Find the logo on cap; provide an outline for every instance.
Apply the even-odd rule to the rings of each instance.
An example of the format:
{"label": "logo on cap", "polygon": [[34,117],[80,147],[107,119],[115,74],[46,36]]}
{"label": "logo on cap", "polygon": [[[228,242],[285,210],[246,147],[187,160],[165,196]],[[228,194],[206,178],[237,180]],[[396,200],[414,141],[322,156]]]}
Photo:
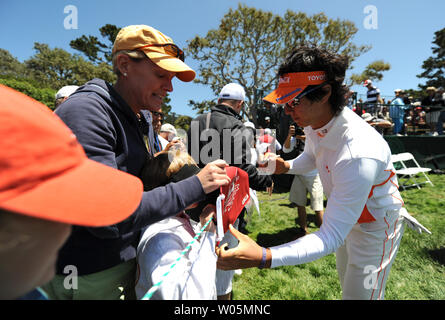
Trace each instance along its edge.
{"label": "logo on cap", "polygon": [[315,81],[320,80],[318,81],[326,80],[326,76],[325,74],[322,74],[318,75],[312,75],[308,76],[308,81]]}

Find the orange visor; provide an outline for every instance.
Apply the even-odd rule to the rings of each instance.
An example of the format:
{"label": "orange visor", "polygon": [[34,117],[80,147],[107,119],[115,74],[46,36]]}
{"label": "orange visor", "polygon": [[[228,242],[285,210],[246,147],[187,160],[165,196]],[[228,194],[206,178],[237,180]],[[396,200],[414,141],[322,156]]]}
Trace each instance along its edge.
{"label": "orange visor", "polygon": [[266,101],[275,104],[284,104],[290,101],[296,97],[304,91],[308,86],[313,85],[318,85],[324,83],[327,79],[325,71],[314,71],[312,72],[301,72],[284,74],[279,80],[278,88],[271,92],[271,93],[262,99]]}

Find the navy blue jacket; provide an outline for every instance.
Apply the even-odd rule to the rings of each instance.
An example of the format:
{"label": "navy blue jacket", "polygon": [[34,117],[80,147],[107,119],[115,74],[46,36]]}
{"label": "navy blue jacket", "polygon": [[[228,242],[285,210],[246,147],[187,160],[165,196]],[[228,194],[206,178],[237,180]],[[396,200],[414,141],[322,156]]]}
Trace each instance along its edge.
{"label": "navy blue jacket", "polygon": [[[218,159],[224,159],[229,165],[238,167],[246,171],[249,177],[249,187],[255,190],[264,190],[272,185],[273,181],[271,175],[260,175],[255,165],[250,164],[251,157],[250,152],[251,146],[250,142],[243,138],[243,132],[247,130],[242,121],[240,116],[235,110],[228,106],[223,104],[219,104],[211,108],[211,115],[209,119],[209,129],[215,130],[218,134],[220,140],[218,150],[209,150],[216,151],[215,154],[207,155],[211,161]],[[200,167],[204,167],[207,163],[202,161],[202,155],[195,153],[207,152],[206,145],[213,142],[212,138],[201,140],[200,138],[203,132],[206,131],[207,113],[205,113],[192,120],[191,126],[187,133],[188,135],[188,150]],[[225,137],[225,129],[230,137],[228,145],[224,145]],[[196,132],[192,132],[196,129]]]}
{"label": "navy blue jacket", "polygon": [[[87,156],[91,159],[139,177],[147,157],[153,156],[153,133],[150,112],[142,112],[143,116],[139,121],[136,115],[109,83],[99,79],[93,79],[81,87],[56,109],[56,113],[67,125],[73,132],[83,147]],[[205,198],[205,194],[198,177],[194,176],[177,183],[172,183],[143,193],[141,202],[137,210],[127,219],[117,224],[108,227],[92,228],[74,226],[70,237],[60,251],[57,266],[57,274],[63,274],[63,270],[66,265],[76,265],[79,275],[90,274],[104,270],[131,259],[135,258],[141,229],[151,224],[176,214],[188,206]],[[143,135],[148,135],[149,147],[148,151],[144,140]],[[121,190],[122,194],[127,191]]]}

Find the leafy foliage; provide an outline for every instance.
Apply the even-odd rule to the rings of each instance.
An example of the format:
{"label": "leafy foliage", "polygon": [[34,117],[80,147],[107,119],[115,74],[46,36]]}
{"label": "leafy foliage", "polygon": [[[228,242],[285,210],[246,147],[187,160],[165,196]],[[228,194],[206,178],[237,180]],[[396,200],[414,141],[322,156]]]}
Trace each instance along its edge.
{"label": "leafy foliage", "polygon": [[98,64],[105,62],[111,63],[112,59],[112,55],[111,55],[113,44],[120,29],[116,25],[107,24],[99,29],[101,36],[107,40],[107,43],[99,41],[97,37],[93,36],[88,36],[84,35],[71,41],[70,45],[72,48],[81,52],[93,63]]}
{"label": "leafy foliage", "polygon": [[49,107],[49,108],[54,109],[55,97],[56,90],[49,88],[40,88],[35,86],[32,81],[28,81],[24,79],[4,78],[0,78],[0,83],[23,93],[41,102]]}
{"label": "leafy foliage", "polygon": [[[231,9],[222,19],[218,29],[209,30],[205,37],[197,36],[189,41],[186,50],[192,57],[200,62],[199,69],[199,77],[194,82],[209,86],[216,95],[225,84],[236,81],[246,89],[247,102],[251,107],[250,113],[256,113],[254,104],[262,98],[258,96],[259,90],[270,91],[275,83],[276,79],[276,70],[278,66],[292,48],[302,44],[315,44],[349,56],[352,61],[361,54],[369,50],[369,46],[357,46],[350,41],[358,30],[352,21],[330,19],[323,13],[316,14],[309,16],[304,13],[288,10],[283,17],[254,8],[240,4],[236,10]],[[201,112],[210,105],[193,101],[192,105]]]}
{"label": "leafy foliage", "polygon": [[391,67],[389,63],[387,63],[382,60],[378,60],[369,64],[361,74],[352,74],[350,77],[351,84],[363,84],[364,81],[368,79],[373,80],[382,80],[383,76],[383,72],[386,71],[390,70]]}
{"label": "leafy foliage", "polygon": [[425,60],[422,65],[423,72],[416,77],[420,78],[427,78],[425,85],[420,85],[418,86],[424,89],[429,86],[441,87],[445,87],[445,27],[443,29],[436,31],[434,37],[432,50],[433,56]]}
{"label": "leafy foliage", "polygon": [[106,63],[102,63],[95,65],[91,62],[87,61],[79,55],[75,54],[73,55],[62,49],[58,48],[51,49],[47,44],[35,43],[34,47],[36,54],[24,62],[26,67],[30,70],[30,77],[53,89],[58,89],[63,86],[68,85],[81,85],[94,78],[100,78],[110,82],[115,81],[115,76],[112,72],[110,65]]}

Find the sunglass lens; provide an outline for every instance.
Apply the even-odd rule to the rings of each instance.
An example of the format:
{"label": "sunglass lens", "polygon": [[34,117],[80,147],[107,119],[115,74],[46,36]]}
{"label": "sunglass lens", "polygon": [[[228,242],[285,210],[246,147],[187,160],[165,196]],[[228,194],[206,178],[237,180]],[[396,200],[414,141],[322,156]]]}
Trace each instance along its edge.
{"label": "sunglass lens", "polygon": [[170,44],[171,45],[166,45],[165,49],[167,53],[171,54],[173,56],[178,58],[182,61],[184,62],[184,52],[178,47],[176,45]]}

